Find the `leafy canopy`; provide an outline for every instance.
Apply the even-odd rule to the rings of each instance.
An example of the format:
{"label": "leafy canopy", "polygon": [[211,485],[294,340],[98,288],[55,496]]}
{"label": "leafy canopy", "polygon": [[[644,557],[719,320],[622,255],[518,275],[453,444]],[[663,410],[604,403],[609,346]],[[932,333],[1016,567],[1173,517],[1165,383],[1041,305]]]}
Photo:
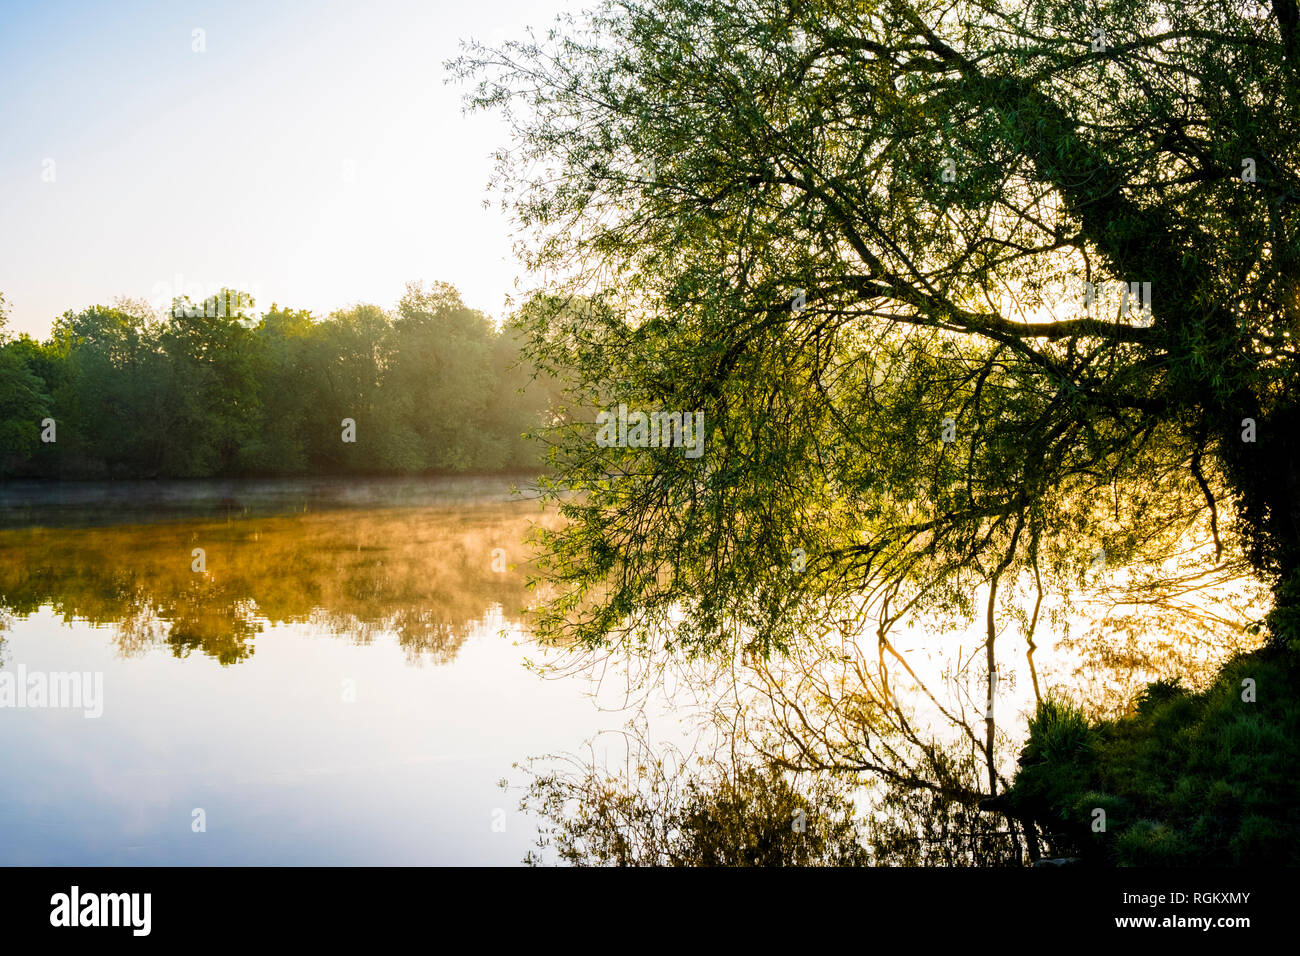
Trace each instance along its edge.
{"label": "leafy canopy", "polygon": [[1025,581],[1068,598],[1096,563],[1156,562],[1200,544],[1205,568],[1232,564],[1285,586],[1300,565],[1300,462],[1295,439],[1299,141],[1300,44],[1295,3],[1005,0],[948,3],[896,0],[629,0],[561,21],[547,34],[493,49],[473,45],[451,67],[475,84],[468,103],[506,115],[513,141],[500,155],[500,194],[526,231],[520,251],[546,281],[526,310],[535,358],[548,368],[575,370],[570,407],[705,412],[706,454],[692,461],[677,450],[597,446],[589,418],[557,426],[551,442],[570,526],[550,537],[550,576],[559,585],[541,626],[595,643],[665,630],[691,649],[709,649],[739,635],[769,649],[822,623],[870,610],[882,631],[907,611],[969,618],[977,588],[989,585],[988,616]]}

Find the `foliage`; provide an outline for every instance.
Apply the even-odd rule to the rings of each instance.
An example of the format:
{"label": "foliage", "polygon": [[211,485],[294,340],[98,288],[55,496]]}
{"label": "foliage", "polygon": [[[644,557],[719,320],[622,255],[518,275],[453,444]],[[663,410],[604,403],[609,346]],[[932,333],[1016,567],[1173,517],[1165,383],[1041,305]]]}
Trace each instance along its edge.
{"label": "foliage", "polygon": [[[1124,718],[1089,724],[1079,712],[1049,701],[1040,706],[1021,757],[1019,771],[1004,801],[1014,812],[1035,819],[1080,857],[1124,865],[1297,865],[1300,861],[1300,794],[1294,771],[1300,760],[1300,706],[1295,697],[1296,657],[1287,649],[1270,647],[1231,659],[1208,689],[1194,694],[1171,682],[1152,683]],[[1105,810],[1106,830],[1095,833],[1092,826],[1096,808]],[[1253,681],[1255,701],[1244,700],[1246,679]]]}
{"label": "foliage", "polygon": [[[1015,624],[1030,647],[1041,604],[1065,621],[1101,575],[1128,575],[1117,604],[1159,612],[1128,626],[1157,629],[1207,581],[1245,575],[1269,588],[1274,606],[1266,620],[1217,615],[1237,639],[1247,627],[1279,644],[1300,642],[1300,444],[1297,336],[1300,331],[1300,19],[1295,4],[1055,0],[609,0],[540,36],[468,51],[450,67],[471,84],[469,104],[504,115],[512,141],[500,151],[499,192],[522,228],[521,255],[545,282],[522,315],[539,366],[577,372],[566,396],[572,408],[698,411],[706,423],[705,453],[597,443],[595,426],[572,415],[548,432],[566,524],[546,537],[545,571],[556,595],[538,621],[543,632],[597,646],[670,647],[695,655],[789,652],[848,620],[887,657],[889,631],[905,618],[946,634],[985,619],[984,671],[993,683],[998,637]],[[1067,774],[1043,792],[1085,800],[1093,744],[1075,714],[1044,711],[1036,740]],[[1146,801],[1155,828],[1124,837],[1164,848],[1190,806]],[[996,790],[995,724],[985,719],[989,791]],[[1152,754],[1174,733],[1138,719]],[[1276,696],[1274,708],[1296,695],[1289,671]],[[1269,832],[1248,813],[1239,832]],[[841,734],[840,751],[865,746]]]}
{"label": "foliage", "polygon": [[[164,321],[129,301],[65,314],[55,323],[50,341],[39,343],[25,337],[0,343],[0,474],[27,477],[161,477],[493,471],[527,468],[538,460],[521,435],[543,423],[551,392],[547,382],[535,383],[531,365],[519,354],[515,329],[498,330],[484,315],[464,305],[454,287],[442,283],[429,290],[412,284],[393,316],[376,306],[360,305],[317,321],[309,312],[272,307],[259,318],[241,303],[252,301],[229,289],[198,306],[182,300]],[[39,441],[44,417],[56,420],[56,441]],[[356,422],[356,442],[342,441],[342,421]]]}
{"label": "foliage", "polygon": [[872,807],[873,815],[867,841],[875,865],[939,867],[995,867],[1018,866],[1023,863],[1022,834],[1008,827],[1002,818],[985,813],[979,805],[980,767],[975,753],[969,751],[931,749],[929,757],[936,786],[930,789],[890,780]]}
{"label": "foliage", "polygon": [[[1095,12],[1083,2],[841,3],[740,0],[612,1],[540,38],[470,51],[452,67],[477,83],[469,102],[506,115],[514,139],[498,171],[503,198],[524,227],[527,264],[553,276],[527,310],[534,358],[545,367],[575,369],[574,406],[702,411],[708,450],[697,460],[670,449],[598,446],[591,424],[572,420],[551,434],[571,524],[547,542],[561,596],[542,625],[599,644],[640,628],[671,627],[682,645],[705,651],[725,646],[728,633],[755,634],[761,648],[786,647],[852,596],[867,593],[917,615],[970,619],[977,589],[1004,581],[1002,611],[1027,575],[1068,601],[1100,548],[1110,568],[1173,553],[1186,533],[1213,535],[1215,554],[1245,555],[1272,585],[1300,572],[1300,526],[1294,489],[1300,466],[1293,425],[1300,382],[1294,349],[1300,233],[1294,221],[1300,90],[1295,18],[1265,8],[1126,0],[1106,6],[1102,44],[1092,44]],[[1084,289],[1151,282],[1150,315]],[[1243,157],[1255,157],[1259,175],[1243,178]],[[805,569],[790,571],[796,548],[808,555]],[[1255,441],[1243,441],[1244,419],[1255,422]]]}
{"label": "foliage", "polygon": [[525,861],[539,865],[552,847],[561,861],[574,865],[615,866],[771,866],[866,865],[868,854],[859,841],[849,789],[826,778],[798,788],[781,770],[768,766],[714,767],[711,774],[686,778],[666,769],[663,761],[648,757],[631,774],[619,777],[588,768],[574,775],[553,769],[533,776],[521,806],[544,817],[537,852],[531,852]]}

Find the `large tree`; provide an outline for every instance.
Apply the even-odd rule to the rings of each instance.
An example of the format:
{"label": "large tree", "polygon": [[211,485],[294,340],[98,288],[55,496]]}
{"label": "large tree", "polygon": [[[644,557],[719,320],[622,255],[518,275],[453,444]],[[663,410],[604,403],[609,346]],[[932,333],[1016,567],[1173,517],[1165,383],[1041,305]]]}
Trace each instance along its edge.
{"label": "large tree", "polygon": [[[1273,589],[1272,637],[1295,639],[1300,581],[1300,446],[1296,439],[1300,143],[1300,21],[1296,4],[1062,0],[825,2],[813,0],[629,0],[561,21],[548,35],[494,48],[473,46],[452,67],[476,83],[469,102],[507,115],[514,140],[500,155],[498,186],[526,231],[522,251],[543,284],[529,307],[535,357],[550,368],[576,370],[573,406],[703,412],[708,440],[698,459],[677,448],[606,447],[589,421],[559,426],[553,437],[569,525],[551,536],[549,573],[558,587],[541,625],[594,643],[657,632],[696,651],[739,642],[755,650],[794,646],[842,618],[870,615],[885,659],[890,627],[906,615],[987,621],[986,672],[992,681],[997,636],[1017,619],[1030,643],[1045,593],[1068,602],[1096,567],[1179,567],[1167,575],[1132,575],[1164,597],[1211,575],[1244,570]],[[987,721],[988,788],[996,792],[991,712]]]}

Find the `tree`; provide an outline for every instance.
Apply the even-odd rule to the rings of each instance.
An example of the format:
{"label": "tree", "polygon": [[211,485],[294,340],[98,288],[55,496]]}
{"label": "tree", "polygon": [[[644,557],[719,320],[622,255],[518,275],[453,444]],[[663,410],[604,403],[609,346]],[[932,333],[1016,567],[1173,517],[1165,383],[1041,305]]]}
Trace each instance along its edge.
{"label": "tree", "polygon": [[318,407],[316,399],[321,385],[312,373],[316,371],[309,362],[315,325],[311,312],[304,310],[282,309],[274,302],[255,329],[259,347],[256,352],[258,367],[255,375],[261,394],[262,421],[248,445],[240,453],[241,466],[254,473],[301,474],[307,470],[307,432]]}
{"label": "tree", "polygon": [[[546,387],[530,387],[537,372],[520,354],[521,334],[515,327],[499,331],[483,313],[467,307],[454,287],[440,282],[428,289],[412,284],[393,315],[375,305],[357,305],[318,321],[307,311],[272,307],[259,317],[250,296],[226,289],[199,304],[178,297],[168,316],[156,316],[147,304],[125,300],[62,315],[49,342],[0,339],[0,434],[6,435],[4,468],[22,475],[76,477],[196,477],[255,474],[444,472],[530,468],[539,458],[520,436],[539,423],[552,398]],[[58,443],[36,443],[36,423],[48,415],[58,422]]]}
{"label": "tree", "polygon": [[198,477],[234,470],[240,459],[241,450],[253,440],[261,415],[256,341],[251,296],[224,288],[199,306],[179,298],[173,305],[171,319],[160,331],[160,344],[170,372],[167,395],[174,417],[169,432],[174,440],[168,444],[170,459],[165,473]]}
{"label": "tree", "polygon": [[50,400],[41,380],[22,359],[21,343],[28,340],[19,340],[19,344],[0,342],[0,450],[0,475],[8,475],[18,462],[37,452],[42,421],[48,416]]}
{"label": "tree", "polygon": [[[375,470],[377,463],[393,467],[393,420],[380,414],[380,387],[389,359],[391,320],[379,306],[359,304],[350,309],[335,311],[313,331],[307,367],[315,372],[317,401],[307,429],[309,460],[315,469],[356,471]],[[341,421],[351,419],[356,423],[357,442],[341,442]]]}
{"label": "tree", "polygon": [[[986,619],[984,671],[994,695],[997,635],[1017,623],[1031,649],[1045,595],[1067,605],[1096,567],[1150,566],[1197,547],[1202,572],[1239,566],[1272,589],[1268,633],[1275,642],[1300,640],[1300,444],[1297,440],[1300,204],[1300,20],[1295,3],[1003,2],[635,0],[613,2],[541,39],[471,49],[451,67],[476,83],[469,102],[507,115],[514,140],[502,154],[497,183],[527,234],[520,251],[534,272],[558,276],[533,301],[533,357],[547,369],[574,369],[573,403],[704,414],[707,452],[695,460],[672,448],[604,447],[589,422],[559,428],[559,482],[570,524],[547,539],[557,596],[540,619],[542,630],[599,645],[660,630],[691,650],[787,648],[850,614],[871,620],[884,662],[891,628],[907,615],[941,623]],[[998,791],[991,710],[984,736],[989,792]],[[580,294],[592,307],[581,321],[566,308]]]}
{"label": "tree", "polygon": [[518,469],[539,465],[538,449],[534,439],[559,413],[562,396],[557,377],[539,372],[526,357],[528,326],[514,317],[507,321],[493,339],[491,357],[495,385],[488,397],[485,410],[485,429],[500,438],[502,467]]}
{"label": "tree", "polygon": [[67,312],[54,322],[51,345],[66,367],[59,383],[50,382],[60,433],[56,448],[60,463],[77,468],[156,474],[168,466],[167,447],[176,434],[171,418],[176,406],[165,393],[166,378],[158,351],[159,328],[147,312],[131,308],[95,306],[80,312]]}
{"label": "tree", "polygon": [[528,765],[530,780],[520,808],[537,811],[544,819],[535,851],[530,851],[524,862],[540,866],[552,850],[561,861],[580,866],[833,866],[866,865],[871,859],[859,842],[853,804],[846,788],[825,779],[793,782],[780,769],[769,766],[710,766],[706,777],[694,779],[680,773],[683,755],[673,750],[660,756],[633,739],[628,769],[620,772],[604,771],[571,759],[569,768],[539,771]]}
{"label": "tree", "polygon": [[40,420],[48,415],[49,397],[40,378],[31,368],[27,358],[31,351],[31,341],[24,337],[15,342],[9,341],[5,331],[8,321],[8,307],[4,295],[0,292],[0,450],[0,475],[8,475],[16,465],[37,451]]}
{"label": "tree", "polygon": [[391,335],[393,358],[384,377],[384,394],[400,399],[401,407],[389,419],[400,423],[410,437],[415,457],[411,464],[417,469],[435,468],[457,471],[478,467],[497,468],[503,457],[496,438],[485,429],[485,408],[497,385],[490,361],[494,331],[486,315],[465,306],[457,290],[444,282],[427,289],[412,283],[399,304]]}

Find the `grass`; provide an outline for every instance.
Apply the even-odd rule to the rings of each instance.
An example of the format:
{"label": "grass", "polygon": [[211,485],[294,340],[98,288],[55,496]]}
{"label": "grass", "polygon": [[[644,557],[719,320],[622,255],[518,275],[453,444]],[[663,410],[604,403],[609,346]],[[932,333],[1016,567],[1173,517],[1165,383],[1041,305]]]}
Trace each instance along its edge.
{"label": "grass", "polygon": [[1031,724],[1015,781],[1004,802],[1012,811],[1035,820],[1048,834],[1055,852],[1113,865],[1300,865],[1300,711],[1297,701],[1297,655],[1293,649],[1277,644],[1229,660],[1206,690],[1193,694],[1174,681],[1150,684],[1124,718],[1092,723],[1082,713],[1059,701],[1044,701]]}

